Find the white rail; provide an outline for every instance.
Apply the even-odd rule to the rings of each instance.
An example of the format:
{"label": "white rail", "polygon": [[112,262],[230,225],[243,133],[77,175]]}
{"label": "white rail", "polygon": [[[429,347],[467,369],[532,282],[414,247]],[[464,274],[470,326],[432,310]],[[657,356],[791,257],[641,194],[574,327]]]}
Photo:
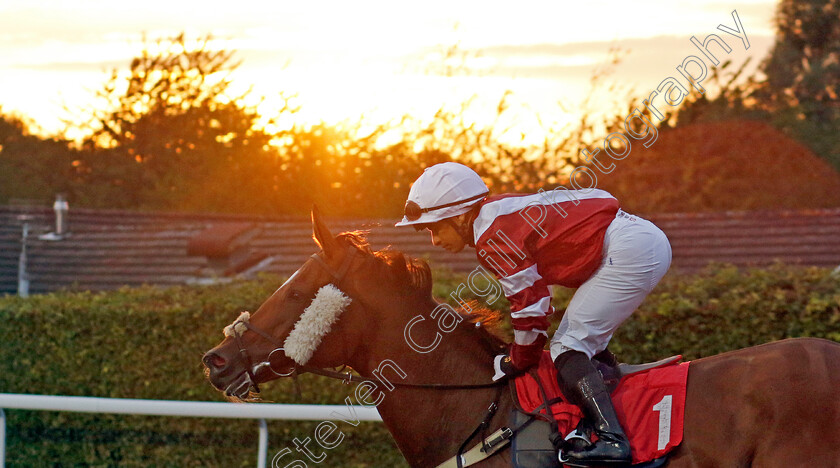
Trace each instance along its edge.
{"label": "white rail", "polygon": [[5,468],[5,415],[2,408],[12,409],[143,415],[251,419],[259,419],[258,468],[265,468],[267,455],[268,433],[266,419],[306,420],[337,420],[351,417],[355,420],[368,421],[382,421],[374,407],[334,405],[272,404],[261,403],[245,404],[214,402],[176,401],[41,395],[15,394],[0,394],[0,468]]}

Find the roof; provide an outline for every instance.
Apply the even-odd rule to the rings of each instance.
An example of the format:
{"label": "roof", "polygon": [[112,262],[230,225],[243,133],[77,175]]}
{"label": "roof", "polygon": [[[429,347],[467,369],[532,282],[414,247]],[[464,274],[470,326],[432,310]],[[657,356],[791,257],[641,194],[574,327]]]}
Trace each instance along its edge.
{"label": "roof", "polygon": [[[286,276],[295,271],[317,248],[311,237],[311,225],[308,218],[284,216],[273,217],[238,215],[164,213],[146,213],[110,210],[72,209],[69,214],[69,235],[60,240],[38,239],[53,229],[54,215],[51,207],[0,207],[0,293],[15,293],[17,289],[23,215],[31,228],[27,244],[27,259],[31,293],[41,293],[63,288],[99,290],[146,284],[169,285],[212,281],[231,273],[250,275],[262,270]],[[669,236],[673,249],[672,270],[696,271],[712,261],[733,263],[738,266],[760,266],[779,260],[789,263],[830,267],[840,266],[840,208],[829,209],[681,214],[663,214],[648,216]],[[424,257],[434,266],[444,266],[461,272],[473,270],[478,264],[469,248],[457,255],[432,247],[427,233],[392,226],[397,219],[326,219],[327,223],[333,232],[360,229],[370,229],[368,238],[373,248],[393,247],[413,256]],[[224,233],[215,237],[236,243],[237,233],[249,232],[247,243],[251,255],[236,268],[214,269],[213,258],[187,254],[191,238],[201,242],[210,233]]]}
{"label": "roof", "polygon": [[[41,293],[63,288],[99,290],[146,284],[169,285],[213,281],[215,276],[223,276],[226,271],[212,270],[213,257],[188,255],[188,248],[205,243],[209,233],[239,233],[243,225],[255,225],[258,229],[247,245],[252,252],[268,254],[265,258],[241,273],[249,275],[262,271],[288,276],[318,249],[312,238],[311,222],[305,217],[164,213],[146,213],[112,210],[70,209],[69,216],[69,235],[60,240],[45,240],[37,238],[53,230],[54,216],[52,208],[24,207],[0,207],[0,293],[16,293],[17,287],[23,215],[31,228],[27,243],[27,259],[31,293]],[[475,259],[468,253],[431,252],[428,234],[410,229],[392,227],[396,220],[349,219],[325,219],[334,233],[360,229],[371,229],[368,239],[372,247],[378,249],[392,245],[410,255],[427,258],[435,265],[446,265],[458,271],[470,270],[475,267]],[[223,235],[214,237],[235,241],[235,236]]]}
{"label": "roof", "polygon": [[647,217],[666,233],[672,245],[673,257],[671,269],[693,272],[705,267],[711,262],[730,263],[740,267],[765,266],[777,261],[793,264],[834,268],[840,265],[840,208],[796,210],[703,213],[685,214],[660,214]]}

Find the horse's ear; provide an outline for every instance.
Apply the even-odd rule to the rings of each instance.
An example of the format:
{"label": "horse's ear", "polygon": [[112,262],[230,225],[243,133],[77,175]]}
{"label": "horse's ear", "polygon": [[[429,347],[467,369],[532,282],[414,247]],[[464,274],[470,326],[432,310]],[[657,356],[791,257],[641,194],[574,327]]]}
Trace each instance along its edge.
{"label": "horse's ear", "polygon": [[324,222],[318,209],[317,205],[313,205],[311,213],[313,232],[313,239],[325,253],[327,257],[331,257],[339,251],[339,246],[334,236],[333,236]]}

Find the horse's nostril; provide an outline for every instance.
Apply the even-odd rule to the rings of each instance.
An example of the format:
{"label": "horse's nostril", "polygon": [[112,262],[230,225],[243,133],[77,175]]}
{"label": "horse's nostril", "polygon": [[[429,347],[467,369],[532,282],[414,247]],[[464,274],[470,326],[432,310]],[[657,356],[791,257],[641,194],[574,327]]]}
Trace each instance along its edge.
{"label": "horse's nostril", "polygon": [[225,359],[215,353],[209,353],[205,355],[205,356],[203,361],[208,368],[214,368],[218,369],[223,367],[226,363]]}

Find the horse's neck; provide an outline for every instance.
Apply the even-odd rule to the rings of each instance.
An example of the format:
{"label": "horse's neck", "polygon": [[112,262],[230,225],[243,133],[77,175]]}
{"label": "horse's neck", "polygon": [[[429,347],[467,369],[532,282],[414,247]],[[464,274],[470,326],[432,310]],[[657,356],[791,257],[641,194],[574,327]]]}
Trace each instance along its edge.
{"label": "horse's neck", "polygon": [[[382,389],[385,396],[378,408],[383,420],[411,466],[434,466],[455,455],[458,448],[481,421],[490,405],[495,400],[500,387],[473,389],[422,389],[396,386],[392,391]],[[401,379],[394,370],[385,370],[380,375],[395,383],[428,383],[456,385],[490,383],[493,374],[492,353],[484,337],[470,323],[462,322],[452,333],[442,334],[439,345],[432,351],[425,354],[418,353],[405,344],[404,329],[389,332],[393,335],[379,341],[373,357],[369,362],[380,363],[387,359],[395,363],[406,375]],[[488,434],[503,425],[511,406],[509,390],[502,386],[498,412],[492,421]],[[425,331],[419,325],[412,331],[428,343],[437,332],[435,321],[429,320],[431,308],[423,307]],[[468,448],[479,441],[475,438]],[[379,334],[389,334],[384,329]]]}

